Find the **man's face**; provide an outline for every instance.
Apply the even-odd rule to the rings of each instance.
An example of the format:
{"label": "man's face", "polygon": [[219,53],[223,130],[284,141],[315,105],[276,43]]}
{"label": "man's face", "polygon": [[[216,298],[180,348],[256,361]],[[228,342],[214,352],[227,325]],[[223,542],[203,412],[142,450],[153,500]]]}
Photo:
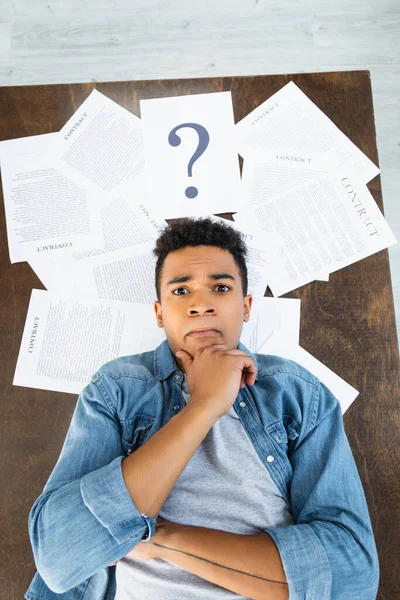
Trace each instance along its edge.
{"label": "man's face", "polygon": [[[242,285],[239,270],[230,252],[217,247],[205,246],[188,247],[168,254],[162,268],[160,284],[160,302],[156,301],[154,305],[158,326],[164,328],[171,349],[174,354],[182,348],[193,357],[197,349],[213,345],[224,345],[227,350],[236,349],[241,334],[243,323],[249,319],[252,300],[251,294],[243,298]],[[207,330],[197,333],[192,330]]]}

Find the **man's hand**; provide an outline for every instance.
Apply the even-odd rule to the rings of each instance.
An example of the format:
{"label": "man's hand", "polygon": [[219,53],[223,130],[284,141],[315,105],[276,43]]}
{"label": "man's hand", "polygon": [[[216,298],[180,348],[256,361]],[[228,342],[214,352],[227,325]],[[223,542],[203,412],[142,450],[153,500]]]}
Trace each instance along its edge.
{"label": "man's hand", "polygon": [[182,363],[187,376],[187,381],[191,396],[188,406],[198,406],[217,420],[231,409],[237,397],[240,388],[254,384],[257,376],[257,368],[254,360],[244,351],[237,349],[228,350],[222,345],[215,345],[199,348],[195,353],[193,358],[185,350],[181,349],[176,352],[176,356]]}
{"label": "man's hand", "polygon": [[[167,521],[158,516],[155,527],[155,533],[149,542],[140,542],[126,555],[141,560],[149,560],[153,558],[158,558],[160,552],[158,546],[155,545],[155,541],[160,544],[165,544],[169,533],[179,525]],[[110,566],[116,565],[118,561],[117,561],[109,565]]]}

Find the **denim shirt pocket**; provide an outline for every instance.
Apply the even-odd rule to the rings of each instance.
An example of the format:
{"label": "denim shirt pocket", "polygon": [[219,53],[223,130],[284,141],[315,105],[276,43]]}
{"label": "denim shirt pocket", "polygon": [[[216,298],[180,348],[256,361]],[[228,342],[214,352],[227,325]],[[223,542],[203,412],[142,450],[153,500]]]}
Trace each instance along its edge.
{"label": "denim shirt pocket", "polygon": [[125,455],[129,455],[142,446],[145,441],[146,441],[155,419],[147,415],[138,413],[131,419],[121,421],[122,433],[121,441]]}
{"label": "denim shirt pocket", "polygon": [[295,441],[299,436],[300,428],[294,418],[289,415],[283,415],[283,418],[267,427],[266,430],[281,449],[289,456],[294,447]]}

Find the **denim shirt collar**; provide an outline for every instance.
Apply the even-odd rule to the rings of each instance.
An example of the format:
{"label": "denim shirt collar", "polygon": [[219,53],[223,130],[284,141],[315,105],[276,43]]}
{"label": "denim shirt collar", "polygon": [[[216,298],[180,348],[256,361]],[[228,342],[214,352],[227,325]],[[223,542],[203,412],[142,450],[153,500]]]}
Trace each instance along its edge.
{"label": "denim shirt collar", "polygon": [[[178,370],[180,371],[179,367],[169,345],[168,340],[164,340],[154,351],[154,374],[159,380],[163,380],[169,377],[174,371]],[[239,341],[238,344],[237,349],[244,351],[250,356],[252,357],[255,362],[258,371],[258,363],[255,354],[249,351],[243,343]]]}

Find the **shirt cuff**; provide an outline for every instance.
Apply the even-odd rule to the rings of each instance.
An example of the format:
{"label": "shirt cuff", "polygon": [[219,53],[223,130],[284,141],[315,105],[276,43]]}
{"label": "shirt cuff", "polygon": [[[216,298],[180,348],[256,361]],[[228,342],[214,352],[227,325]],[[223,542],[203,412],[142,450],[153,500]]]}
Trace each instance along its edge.
{"label": "shirt cuff", "polygon": [[155,532],[155,525],[157,518],[151,518],[139,511],[133,502],[125,483],[122,472],[121,463],[125,456],[119,456],[106,466],[88,473],[81,478],[80,485],[81,493],[84,503],[101,524],[108,530],[119,544],[130,538],[136,538],[141,532],[144,536],[141,541],[150,541]]}
{"label": "shirt cuff", "polygon": [[329,561],[324,548],[318,537],[308,524],[300,524],[264,529],[265,533],[270,535],[279,551],[288,584],[290,600],[331,600],[332,580],[332,573]]}

